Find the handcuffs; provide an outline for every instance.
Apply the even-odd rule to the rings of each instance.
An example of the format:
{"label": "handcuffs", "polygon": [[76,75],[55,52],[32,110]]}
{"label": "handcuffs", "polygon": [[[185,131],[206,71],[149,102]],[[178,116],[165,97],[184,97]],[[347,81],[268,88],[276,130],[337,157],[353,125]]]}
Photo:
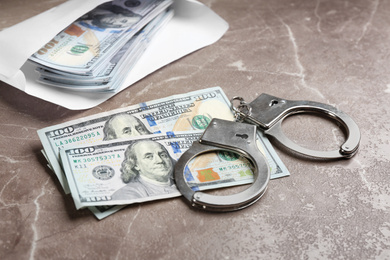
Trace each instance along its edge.
{"label": "handcuffs", "polygon": [[[300,154],[314,158],[329,159],[351,158],[357,152],[360,141],[360,131],[357,125],[348,115],[334,107],[326,104],[310,101],[295,101],[283,99],[266,94],[262,94],[250,103],[246,103],[242,97],[235,97],[231,100],[232,108],[236,116],[237,122],[214,118],[201,136],[181,157],[175,166],[174,176],[177,188],[192,207],[210,211],[226,212],[238,210],[248,207],[260,199],[265,192],[270,178],[270,169],[264,156],[256,146],[256,129],[258,128],[266,134],[273,137],[286,147]],[[250,187],[241,192],[232,195],[216,196],[193,190],[187,185],[184,176],[186,165],[197,156],[209,152],[222,151],[231,151],[246,157],[252,164],[253,168],[254,182]],[[318,151],[305,148],[298,145],[285,136],[282,130],[282,121],[287,117],[299,113],[320,113],[340,123],[345,128],[347,137],[345,141],[338,150],[330,151]],[[237,99],[240,103],[236,108],[233,104]]]}

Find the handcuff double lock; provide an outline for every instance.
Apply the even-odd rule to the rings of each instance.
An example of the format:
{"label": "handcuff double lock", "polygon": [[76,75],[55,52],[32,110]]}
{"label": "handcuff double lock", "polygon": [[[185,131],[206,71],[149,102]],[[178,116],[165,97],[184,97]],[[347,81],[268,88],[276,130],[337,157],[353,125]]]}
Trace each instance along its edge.
{"label": "handcuff double lock", "polygon": [[[214,118],[201,136],[181,157],[175,167],[174,176],[177,188],[192,207],[210,211],[225,212],[239,210],[250,206],[260,199],[266,191],[270,177],[270,169],[265,157],[259,150],[256,144],[256,129],[262,130],[264,134],[272,137],[285,147],[299,154],[313,158],[326,159],[333,159],[350,158],[356,154],[360,141],[360,131],[356,123],[345,113],[332,106],[318,102],[308,101],[295,101],[283,99],[266,94],[262,94],[249,104],[241,97],[235,97],[231,100],[232,108],[236,116],[237,121],[230,121]],[[246,158],[252,163],[253,169],[254,181],[252,185],[246,189],[233,195],[217,196],[193,190],[187,185],[184,175],[185,169],[188,163],[197,156],[205,153],[218,151],[227,151],[236,153]],[[317,151],[302,147],[286,137],[282,130],[282,123],[285,118],[300,113],[318,113],[337,121],[344,127],[346,134],[346,140],[338,150],[328,151]],[[234,107],[234,101],[239,101],[239,105]]]}

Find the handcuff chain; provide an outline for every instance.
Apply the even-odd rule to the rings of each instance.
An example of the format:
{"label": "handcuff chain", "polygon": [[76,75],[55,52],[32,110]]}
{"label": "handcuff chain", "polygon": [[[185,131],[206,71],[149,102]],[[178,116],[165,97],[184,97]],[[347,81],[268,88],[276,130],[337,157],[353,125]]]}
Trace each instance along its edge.
{"label": "handcuff chain", "polygon": [[[252,108],[244,99],[244,98],[238,96],[234,96],[230,101],[231,105],[231,109],[233,110],[235,118],[237,122],[242,122],[249,116],[251,116],[252,112]],[[240,103],[236,108],[233,103],[235,100],[239,100],[240,102]]]}

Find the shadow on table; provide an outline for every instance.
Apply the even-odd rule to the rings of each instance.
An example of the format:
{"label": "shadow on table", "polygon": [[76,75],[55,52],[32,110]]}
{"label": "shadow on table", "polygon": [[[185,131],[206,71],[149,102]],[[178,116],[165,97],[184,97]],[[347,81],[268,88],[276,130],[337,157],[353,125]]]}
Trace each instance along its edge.
{"label": "shadow on table", "polygon": [[3,104],[8,107],[16,110],[22,113],[25,113],[33,117],[43,121],[52,121],[57,119],[61,117],[62,119],[76,115],[81,113],[83,110],[74,111],[51,103],[35,97],[29,95],[24,92],[9,85],[5,83],[0,81],[0,107],[2,103]]}

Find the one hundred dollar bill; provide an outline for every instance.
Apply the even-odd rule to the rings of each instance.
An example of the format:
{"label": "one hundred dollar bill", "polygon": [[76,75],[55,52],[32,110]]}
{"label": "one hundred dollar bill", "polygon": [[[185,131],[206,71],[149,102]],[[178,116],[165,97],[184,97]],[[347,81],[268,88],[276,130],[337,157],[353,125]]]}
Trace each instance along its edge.
{"label": "one hundred dollar bill", "polygon": [[150,0],[128,1],[121,1],[115,0],[100,5],[77,20],[56,36],[44,46],[29,58],[44,67],[75,74],[83,75],[98,74],[100,70],[104,68],[105,61],[110,60],[113,55],[134,35],[160,13],[172,4],[173,0]]}
{"label": "one hundred dollar bill", "polygon": [[91,146],[83,146],[61,150],[61,158],[66,175],[69,182],[71,193],[77,209],[90,206],[126,205],[134,203],[181,196],[174,183],[173,178],[174,165],[183,153],[200,137],[201,131],[196,132],[175,133],[148,135],[132,139],[110,141]]}

